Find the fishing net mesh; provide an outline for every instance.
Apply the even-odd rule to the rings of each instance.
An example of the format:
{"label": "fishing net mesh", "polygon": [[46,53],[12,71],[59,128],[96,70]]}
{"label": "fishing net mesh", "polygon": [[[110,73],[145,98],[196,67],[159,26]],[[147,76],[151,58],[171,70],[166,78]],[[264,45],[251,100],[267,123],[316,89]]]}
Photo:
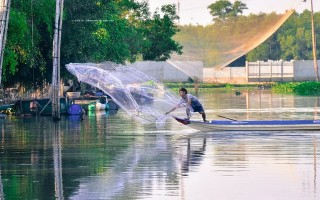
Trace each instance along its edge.
{"label": "fishing net mesh", "polygon": [[[272,35],[290,16],[295,11],[291,10],[283,14],[279,14],[273,13],[268,15],[264,14],[247,16],[241,16],[224,21],[221,21],[204,27],[194,26],[184,26],[180,27],[181,31],[175,36],[175,40],[179,42],[183,47],[183,54],[181,55],[174,54],[171,60],[174,61],[203,61],[205,67],[214,67],[220,69],[226,66],[235,60],[244,55],[258,46]],[[173,65],[191,77],[194,72],[188,68],[184,68],[183,65]]]}
{"label": "fishing net mesh", "polygon": [[[192,64],[186,64],[186,61],[200,61],[204,63],[204,67],[208,67],[223,68],[238,58],[246,54],[255,48],[267,39],[294,13],[294,9],[302,5],[305,6],[302,2],[297,0],[291,1],[286,12],[263,14],[263,8],[261,13],[255,15],[250,5],[254,4],[254,9],[258,10],[272,4],[279,5],[283,8],[284,0],[271,0],[266,2],[262,2],[257,0],[244,0],[248,8],[243,15],[232,17],[218,21],[206,26],[185,25],[179,27],[181,31],[173,38],[183,46],[183,55],[178,55],[174,54],[168,62],[192,78],[196,77],[200,78],[198,65],[189,67]],[[143,123],[155,123],[160,128],[164,126],[167,117],[164,113],[177,103],[177,98],[166,89],[163,84],[145,74],[131,67],[119,65],[109,62],[97,64],[91,63],[72,63],[67,65],[67,69],[78,78],[79,82],[84,82],[100,89],[107,94],[124,110],[131,116]]]}
{"label": "fishing net mesh", "polygon": [[[283,0],[270,0],[266,1],[252,0],[240,0],[245,3],[247,8],[243,10],[243,13],[236,16],[217,19],[206,25],[190,24],[183,24],[179,26],[180,31],[173,37],[177,42],[183,46],[183,55],[173,54],[170,60],[171,64],[191,77],[195,76],[194,69],[187,68],[182,65],[177,64],[177,61],[202,61],[205,68],[215,68],[215,70],[219,70],[225,67],[242,56],[245,55],[261,44],[276,32],[294,12],[302,13],[305,9],[310,10],[310,1],[292,0],[293,1]],[[185,17],[187,13],[192,16],[193,12],[197,12],[197,8],[191,8],[183,3],[182,0],[180,10],[181,15]],[[213,20],[208,8],[202,15]],[[320,4],[314,1],[315,8]],[[229,1],[233,4],[237,1]],[[200,18],[199,14],[194,18]],[[214,4],[216,1],[212,1]]]}
{"label": "fishing net mesh", "polygon": [[100,89],[114,100],[114,102],[120,106],[129,116],[134,118],[144,124],[156,123],[160,128],[164,126],[167,118],[164,113],[173,107],[178,101],[177,97],[170,92],[166,88],[162,83],[143,73],[135,69],[130,67],[109,62],[96,64],[94,63],[71,63],[66,66],[69,72],[76,76],[79,81]]}

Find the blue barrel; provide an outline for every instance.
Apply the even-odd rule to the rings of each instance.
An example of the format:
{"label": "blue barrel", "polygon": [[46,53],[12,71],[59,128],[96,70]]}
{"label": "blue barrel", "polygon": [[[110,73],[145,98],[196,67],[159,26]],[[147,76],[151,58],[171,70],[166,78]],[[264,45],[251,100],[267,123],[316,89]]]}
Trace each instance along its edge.
{"label": "blue barrel", "polygon": [[79,115],[83,114],[83,110],[81,106],[77,104],[74,104],[70,105],[70,106],[68,110],[68,114],[71,115]]}

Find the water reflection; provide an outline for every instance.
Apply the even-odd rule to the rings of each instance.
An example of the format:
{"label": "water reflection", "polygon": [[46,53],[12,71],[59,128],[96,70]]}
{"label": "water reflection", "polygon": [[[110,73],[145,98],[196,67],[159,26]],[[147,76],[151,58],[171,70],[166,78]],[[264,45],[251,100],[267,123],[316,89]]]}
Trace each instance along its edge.
{"label": "water reflection", "polygon": [[63,191],[63,184],[62,179],[63,181],[62,174],[62,146],[61,139],[60,124],[59,122],[55,122],[54,124],[53,122],[53,152],[54,172],[55,198],[58,199],[62,199],[64,198]]}
{"label": "water reflection", "polygon": [[[320,199],[317,189],[319,182],[317,171],[317,156],[319,152],[318,145],[320,132],[269,132],[265,131],[247,132],[228,132],[208,133],[196,132],[171,120],[163,131],[151,126],[142,126],[120,110],[117,114],[101,113],[91,113],[83,120],[76,118],[63,118],[59,123],[53,123],[51,117],[31,117],[27,118],[9,117],[4,121],[0,121],[1,132],[0,155],[0,199],[170,199],[220,199],[224,200],[283,199]],[[303,97],[288,96],[254,92],[243,92],[238,97],[232,92],[218,90],[211,93],[200,93],[199,97],[203,100],[211,118],[215,118],[217,113],[222,113],[232,118],[274,118],[282,114],[279,110],[287,111],[288,117],[298,118],[313,117],[318,105],[316,97]],[[274,102],[266,106],[265,101]],[[271,113],[266,113],[269,108]],[[274,98],[267,101],[266,98]]]}
{"label": "water reflection", "polygon": [[1,174],[1,167],[0,170],[0,199],[4,199],[3,193],[4,195],[3,190],[3,186]]}
{"label": "water reflection", "polygon": [[212,92],[203,93],[199,95],[203,102],[209,117],[213,119],[217,118],[217,114],[225,115],[229,117],[241,120],[258,119],[318,119],[317,113],[319,112],[319,97],[310,96],[306,97],[292,95],[276,94],[269,91],[271,90],[241,90],[241,95],[239,96],[234,94],[234,90],[217,89]]}
{"label": "water reflection", "polygon": [[317,138],[314,136],[313,144],[314,148],[314,153],[313,151],[314,155],[313,153],[314,159],[314,183],[313,182],[314,186],[314,198],[318,197],[317,196]]}
{"label": "water reflection", "polygon": [[[3,186],[2,179],[2,175],[1,164],[0,167],[0,199],[4,199]],[[1,144],[5,143],[4,142],[4,131],[3,122],[1,125]],[[3,152],[3,149],[1,149],[1,152]],[[3,145],[0,146],[3,147]]]}
{"label": "water reflection", "polygon": [[[314,159],[319,152],[314,149],[314,134],[309,132],[289,133],[260,134],[252,133],[226,133],[207,135],[206,153],[201,163],[195,167],[190,166],[192,170],[189,171],[188,176],[183,179],[185,195],[186,199],[211,199],[213,198],[220,199],[319,199],[319,194],[317,194],[317,181],[316,167],[317,161]],[[319,137],[319,133],[315,133],[315,138]],[[200,136],[196,136],[196,139]]]}
{"label": "water reflection", "polygon": [[[203,138],[203,140],[202,144],[200,148],[195,150],[191,150],[191,139],[189,138],[187,138],[187,153],[186,157],[182,163],[181,172],[182,170],[182,175],[183,175],[187,176],[189,171],[190,166],[196,166],[200,165],[204,155],[205,155],[206,143],[206,138]],[[193,146],[192,148],[194,148]]]}
{"label": "water reflection", "polygon": [[149,193],[153,190],[161,190],[161,186],[166,186],[172,193],[172,195],[179,195],[174,193],[178,191],[179,185],[176,184],[178,179],[179,174],[177,174],[179,164],[178,163],[174,156],[175,152],[166,136],[162,135],[158,135],[150,137],[146,136],[136,141],[122,153],[115,157],[111,168],[102,173],[98,176],[90,177],[86,177],[79,180],[80,184],[79,189],[70,196],[70,199],[138,199],[142,196]]}

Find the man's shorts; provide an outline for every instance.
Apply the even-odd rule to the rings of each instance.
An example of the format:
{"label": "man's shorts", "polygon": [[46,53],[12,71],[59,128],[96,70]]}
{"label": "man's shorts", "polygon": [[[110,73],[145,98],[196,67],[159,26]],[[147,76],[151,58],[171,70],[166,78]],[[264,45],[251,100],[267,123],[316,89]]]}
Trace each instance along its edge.
{"label": "man's shorts", "polygon": [[196,106],[192,107],[194,112],[200,112],[198,113],[203,112],[204,112],[203,106],[201,104],[200,106]]}

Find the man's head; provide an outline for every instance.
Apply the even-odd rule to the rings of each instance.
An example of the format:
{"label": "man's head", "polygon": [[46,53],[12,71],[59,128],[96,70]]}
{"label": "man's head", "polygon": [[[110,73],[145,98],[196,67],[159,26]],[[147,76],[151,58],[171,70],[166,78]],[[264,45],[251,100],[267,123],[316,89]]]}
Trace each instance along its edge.
{"label": "man's head", "polygon": [[185,88],[181,88],[179,91],[179,95],[182,96],[186,95],[188,93],[186,89]]}

